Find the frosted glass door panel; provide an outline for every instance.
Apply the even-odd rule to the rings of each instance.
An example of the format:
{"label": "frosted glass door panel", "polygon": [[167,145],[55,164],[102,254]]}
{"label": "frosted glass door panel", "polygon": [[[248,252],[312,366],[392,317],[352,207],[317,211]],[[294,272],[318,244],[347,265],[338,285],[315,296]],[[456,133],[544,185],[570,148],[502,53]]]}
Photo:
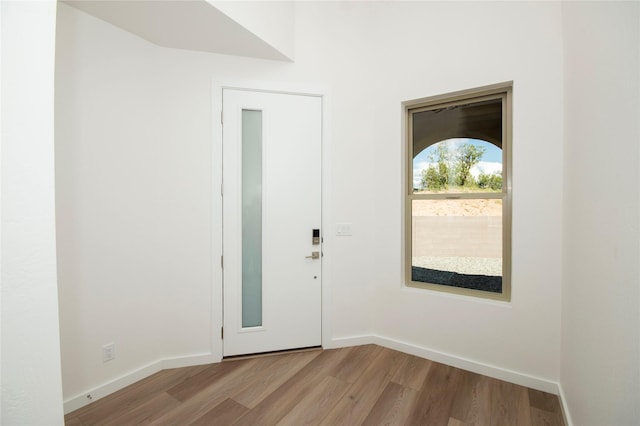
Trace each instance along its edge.
{"label": "frosted glass door panel", "polygon": [[242,110],[242,328],[262,326],[262,111],[250,110]]}

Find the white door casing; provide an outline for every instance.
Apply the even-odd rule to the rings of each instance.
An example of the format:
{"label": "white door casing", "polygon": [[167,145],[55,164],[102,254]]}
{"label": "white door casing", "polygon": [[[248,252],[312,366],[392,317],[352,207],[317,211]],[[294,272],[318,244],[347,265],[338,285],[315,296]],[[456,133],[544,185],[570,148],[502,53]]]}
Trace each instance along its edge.
{"label": "white door casing", "polygon": [[[223,89],[223,247],[224,259],[223,282],[224,328],[223,355],[227,356],[315,346],[321,345],[321,257],[317,259],[308,258],[314,251],[322,253],[321,245],[312,245],[312,230],[321,228],[322,112],[322,97],[232,89]],[[242,144],[242,110],[262,111],[262,325],[242,328]]]}

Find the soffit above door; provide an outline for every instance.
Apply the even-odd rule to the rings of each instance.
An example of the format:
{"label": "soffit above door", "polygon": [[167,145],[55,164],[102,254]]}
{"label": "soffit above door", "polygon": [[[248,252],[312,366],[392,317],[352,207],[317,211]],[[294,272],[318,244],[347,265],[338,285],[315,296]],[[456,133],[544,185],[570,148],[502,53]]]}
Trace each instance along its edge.
{"label": "soffit above door", "polygon": [[[293,29],[293,10],[282,9],[281,5],[273,11],[276,20],[271,18],[273,31],[263,25],[252,32],[249,28],[251,19],[243,19],[242,15],[233,10],[234,19],[220,9],[226,10],[223,1],[219,9],[213,2],[199,0],[139,1],[92,1],[64,0],[65,3],[145,39],[159,46],[273,60],[292,61],[292,40],[286,40],[294,36],[292,29],[290,37],[282,36],[282,21],[291,20],[291,28]],[[245,17],[252,15],[252,5],[248,3],[245,10]],[[268,38],[275,41],[281,46],[274,46],[274,42],[268,43]],[[242,26],[241,20],[247,20],[248,26]],[[256,35],[258,31],[262,33],[262,37]],[[277,37],[272,36],[278,31]]]}

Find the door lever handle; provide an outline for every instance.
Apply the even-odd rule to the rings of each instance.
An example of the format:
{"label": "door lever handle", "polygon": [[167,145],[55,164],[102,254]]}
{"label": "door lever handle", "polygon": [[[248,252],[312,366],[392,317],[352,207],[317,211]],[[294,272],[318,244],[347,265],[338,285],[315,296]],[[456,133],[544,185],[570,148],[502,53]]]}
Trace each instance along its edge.
{"label": "door lever handle", "polygon": [[311,253],[311,256],[305,256],[305,258],[310,259],[319,259],[320,257],[320,253],[317,251],[315,251]]}

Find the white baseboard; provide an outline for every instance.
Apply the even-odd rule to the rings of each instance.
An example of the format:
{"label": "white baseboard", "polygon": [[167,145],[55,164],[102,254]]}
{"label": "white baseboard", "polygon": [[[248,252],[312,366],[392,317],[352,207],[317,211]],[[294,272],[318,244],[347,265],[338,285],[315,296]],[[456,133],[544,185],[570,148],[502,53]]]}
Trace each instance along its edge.
{"label": "white baseboard", "polygon": [[162,360],[161,370],[194,366],[215,363],[222,361],[218,359],[216,360],[212,354],[208,353],[207,354],[203,354],[186,356],[166,359]]}
{"label": "white baseboard", "polygon": [[[333,347],[343,347],[370,344],[374,344],[396,350],[458,368],[531,388],[553,394],[559,395],[559,384],[555,382],[523,373],[498,367],[431,349],[404,342],[381,336],[374,335],[364,336],[365,335],[343,338],[333,339]],[[561,402],[565,399],[561,397]]]}
{"label": "white baseboard", "polygon": [[360,335],[362,336],[357,336],[338,338],[331,339],[331,347],[324,347],[324,349],[330,349],[346,347],[365,345],[373,343],[374,336],[370,335]]}
{"label": "white baseboard", "polygon": [[177,368],[200,365],[216,362],[212,354],[200,354],[196,355],[164,359],[156,361],[125,374],[115,379],[79,394],[64,401],[64,413],[67,414],[78,409],[134,383],[165,369]]}
{"label": "white baseboard", "polygon": [[565,425],[570,426],[574,425],[573,424],[569,409],[567,404],[567,400],[561,384],[560,382],[558,386],[559,390],[559,391],[558,395],[560,400],[560,403],[564,420],[565,421]]}

